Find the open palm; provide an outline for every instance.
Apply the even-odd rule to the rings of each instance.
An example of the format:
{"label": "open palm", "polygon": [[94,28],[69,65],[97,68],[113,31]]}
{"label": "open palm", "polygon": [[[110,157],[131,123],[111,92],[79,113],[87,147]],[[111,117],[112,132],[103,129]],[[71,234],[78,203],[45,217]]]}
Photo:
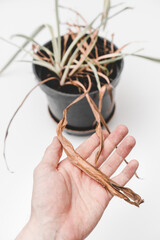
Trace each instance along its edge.
{"label": "open palm", "polygon": [[[44,236],[50,236],[51,239],[62,239],[66,240],[75,239],[83,239],[91,232],[98,222],[112,197],[102,186],[93,180],[72,164],[68,158],[64,159],[63,161],[59,162],[62,152],[62,147],[57,137],[55,137],[51,145],[47,149],[41,162],[35,170],[34,177],[34,184],[32,200],[32,216],[40,225],[43,232]],[[135,145],[135,141],[133,137],[130,136],[126,137],[128,130],[125,126],[119,125],[110,135],[104,130],[104,136],[105,140],[104,144],[104,148],[98,162],[97,167],[108,176],[111,177],[116,170]],[[99,144],[98,135],[94,134],[78,147],[77,151],[81,156],[94,165],[95,154]],[[134,174],[138,166],[138,162],[132,159],[120,174],[113,178],[115,182],[123,186],[129,181]],[[113,149],[119,144],[118,148],[113,153]]]}

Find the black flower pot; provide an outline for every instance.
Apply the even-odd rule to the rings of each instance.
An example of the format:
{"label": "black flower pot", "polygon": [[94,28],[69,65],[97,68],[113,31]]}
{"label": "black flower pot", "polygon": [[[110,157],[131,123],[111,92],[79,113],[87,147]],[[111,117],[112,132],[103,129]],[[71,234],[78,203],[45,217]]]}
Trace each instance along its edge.
{"label": "black flower pot", "polygon": [[[70,85],[63,87],[59,88],[57,81],[51,81],[47,83],[42,85],[41,84],[41,89],[45,92],[48,100],[48,104],[49,112],[53,119],[58,123],[62,119],[63,115],[63,110],[78,97],[81,93],[75,91],[75,87]],[[69,133],[77,135],[85,135],[93,132],[95,127],[94,124],[95,119],[91,109],[85,97],[82,100],[72,106],[69,110],[67,116],[68,124],[65,130]],[[111,79],[111,83],[113,87],[112,93],[113,97],[112,103],[109,95],[107,91],[105,92],[102,103],[102,108],[101,112],[106,122],[108,122],[112,116],[114,112],[115,108],[114,98],[115,94],[115,88],[118,84],[123,67],[124,63],[123,59],[112,64],[113,72],[110,77]],[[54,75],[49,70],[37,65],[33,64],[33,70],[39,82],[45,79],[49,76]],[[99,93],[97,89],[91,89],[90,95],[98,107],[99,99]],[[99,36],[97,45],[101,47],[104,41],[105,40]],[[52,45],[50,41],[44,45],[52,51]],[[111,46],[111,43],[107,40],[107,46],[109,50]],[[115,51],[117,48],[114,44]]]}

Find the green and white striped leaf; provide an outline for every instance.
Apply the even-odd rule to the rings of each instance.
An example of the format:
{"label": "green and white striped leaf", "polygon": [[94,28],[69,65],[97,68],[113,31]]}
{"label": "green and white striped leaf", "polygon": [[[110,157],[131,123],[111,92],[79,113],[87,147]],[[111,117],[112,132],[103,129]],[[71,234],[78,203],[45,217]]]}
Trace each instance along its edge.
{"label": "green and white striped leaf", "polygon": [[128,54],[121,54],[120,56],[113,58],[112,58],[105,60],[99,61],[99,64],[104,65],[102,64],[107,64],[115,62],[122,59],[126,56],[128,56]]}
{"label": "green and white striped leaf", "polygon": [[108,17],[109,20],[114,17],[127,10],[132,10],[134,8],[130,7],[126,7],[122,9],[113,14],[112,16]]}
{"label": "green and white striped leaf", "polygon": [[[26,40],[22,46],[22,47],[19,48],[19,49],[9,60],[3,67],[0,71],[0,74],[12,63],[19,54],[30,42],[29,40]],[[45,27],[45,25],[42,25],[40,26],[32,33],[30,37],[33,38],[39,34]]]}
{"label": "green and white striped leaf", "polygon": [[1,37],[0,36],[0,40],[2,40],[7,43],[17,48],[21,51],[23,51],[29,55],[33,58],[37,60],[39,60],[39,57],[35,54],[31,52],[33,51],[29,51],[22,47],[21,47],[10,41]]}
{"label": "green and white striped leaf", "polygon": [[101,86],[100,81],[97,71],[96,67],[90,62],[88,60],[88,65],[89,65],[93,72],[97,83],[97,87],[100,92]]}
{"label": "green and white striped leaf", "polygon": [[59,63],[61,59],[61,42],[60,27],[59,12],[58,4],[58,0],[55,0],[55,5],[56,19],[57,28],[58,40],[58,50],[59,54],[58,52],[59,56]]}
{"label": "green and white striped leaf", "polygon": [[53,52],[49,50],[49,49],[44,46],[40,44],[32,38],[23,34],[15,34],[10,37],[13,38],[18,37],[23,38],[30,41],[31,42],[32,42],[38,46],[40,50],[44,50],[42,51],[46,52],[47,55],[50,55],[54,57],[54,56]]}
{"label": "green and white striped leaf", "polygon": [[83,43],[89,39],[91,34],[88,34],[80,43],[79,45],[73,53],[70,58],[63,74],[61,79],[60,84],[63,85],[68,74],[70,67],[70,66],[73,62],[75,59],[75,57],[79,51],[83,44]]}
{"label": "green and white striped leaf", "polygon": [[93,42],[89,49],[87,50],[86,51],[85,55],[82,57],[77,65],[76,67],[75,65],[75,67],[70,74],[71,77],[81,66],[85,61],[86,60],[88,56],[91,52],[94,47],[96,42],[97,42],[97,38],[99,37],[96,37]]}
{"label": "green and white striped leaf", "polygon": [[103,9],[102,19],[103,25],[103,29],[107,28],[106,27],[108,16],[108,15],[110,8],[110,0],[104,0]]}
{"label": "green and white striped leaf", "polygon": [[54,54],[55,62],[55,66],[57,70],[59,73],[58,75],[60,75],[60,61],[57,42],[54,32],[54,31],[52,26],[48,24],[46,24],[45,27],[48,28],[49,32],[50,31],[52,39],[52,45]]}
{"label": "green and white striped leaf", "polygon": [[31,60],[33,61],[25,60],[19,60],[16,62],[23,62],[30,63],[44,67],[50,70],[58,75],[58,74],[55,67],[45,61],[41,60]]}
{"label": "green and white striped leaf", "polygon": [[76,45],[79,40],[85,35],[86,35],[88,31],[93,25],[98,18],[101,14],[98,14],[94,20],[81,31],[70,45],[67,50],[62,59],[61,63],[61,67],[65,67],[64,66],[69,56],[73,49]]}
{"label": "green and white striped leaf", "polygon": [[141,55],[134,53],[131,55],[133,56],[141,58],[155,62],[156,62],[160,63],[160,58],[151,57],[149,56]]}

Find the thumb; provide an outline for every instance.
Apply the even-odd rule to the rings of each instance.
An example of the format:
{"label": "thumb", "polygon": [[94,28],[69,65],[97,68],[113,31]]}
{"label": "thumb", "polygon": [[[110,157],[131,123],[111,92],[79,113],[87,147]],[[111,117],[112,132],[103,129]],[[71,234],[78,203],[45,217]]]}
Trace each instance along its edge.
{"label": "thumb", "polygon": [[44,156],[42,160],[42,163],[46,163],[47,164],[54,169],[56,169],[58,165],[58,163],[62,155],[62,146],[58,138],[59,137],[54,137],[53,141],[52,142],[47,148],[45,152]]}

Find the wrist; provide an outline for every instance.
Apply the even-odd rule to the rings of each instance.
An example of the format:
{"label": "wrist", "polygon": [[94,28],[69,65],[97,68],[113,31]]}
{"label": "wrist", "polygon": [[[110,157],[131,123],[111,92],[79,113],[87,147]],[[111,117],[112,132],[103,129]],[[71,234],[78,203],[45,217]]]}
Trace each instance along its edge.
{"label": "wrist", "polygon": [[52,240],[79,240],[73,237],[74,236],[69,236],[69,238],[65,236],[66,233],[64,234],[59,231],[54,227],[52,226],[55,224],[45,224],[40,223],[33,217],[31,217],[29,221],[15,240]]}
{"label": "wrist", "polygon": [[16,238],[15,240],[29,240],[27,239],[32,240],[41,240],[39,230],[38,232],[38,228],[35,223],[33,223],[31,219],[30,219],[28,223],[25,226],[20,233]]}
{"label": "wrist", "polygon": [[[65,231],[64,233],[62,229],[63,228],[59,229],[54,222],[50,222],[50,224],[48,221],[44,223],[39,223],[33,216],[28,223],[30,231],[32,231],[34,237],[33,238],[35,240],[81,240],[73,236],[73,234],[67,234]],[[32,240],[32,238],[31,239],[28,240]]]}
{"label": "wrist", "polygon": [[66,240],[66,239],[60,236],[59,237],[58,231],[57,231],[52,227],[44,225],[39,224],[34,218],[35,217],[31,217],[29,221],[25,226],[21,232],[20,233],[15,240],[49,240]]}
{"label": "wrist", "polygon": [[[55,235],[56,237],[56,231],[54,227],[53,226],[53,225],[42,223],[41,223],[38,221],[33,217],[32,216],[28,224],[28,228],[31,234],[32,232],[33,236],[33,239],[36,240],[56,240]],[[60,240],[60,238],[57,238],[57,240]],[[32,238],[30,239],[32,240]]]}

